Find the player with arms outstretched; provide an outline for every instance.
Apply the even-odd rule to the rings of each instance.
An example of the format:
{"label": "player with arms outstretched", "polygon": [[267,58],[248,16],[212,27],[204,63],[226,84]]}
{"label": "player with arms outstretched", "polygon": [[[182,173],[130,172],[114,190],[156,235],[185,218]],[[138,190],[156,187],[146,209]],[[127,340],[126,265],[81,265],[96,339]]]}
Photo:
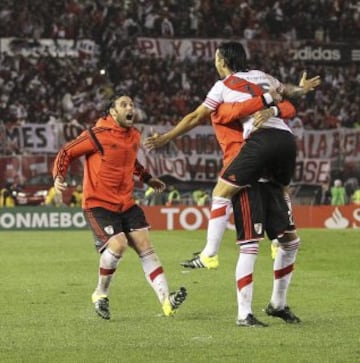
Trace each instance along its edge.
{"label": "player with arms outstretched", "polygon": [[173,315],[186,298],[186,289],[182,287],[174,293],[169,293],[168,284],[160,261],[150,241],[149,226],[143,211],[135,202],[133,197],[134,181],[133,176],[137,175],[144,182],[159,192],[164,191],[165,185],[161,180],[150,175],[137,160],[137,153],[140,146],[140,133],[133,125],[136,118],[136,114],[133,102],[130,97],[124,95],[115,98],[111,101],[104,117],[100,118],[94,127],[82,133],[79,137],[63,146],[56,157],[53,168],[54,186],[61,193],[66,187],[65,176],[71,161],[82,156],[86,158],[84,172],[83,195],[82,207],[87,221],[94,235],[96,249],[100,254],[98,284],[92,296],[92,301],[98,315],[104,319],[110,319],[109,298],[110,283],[128,245],[133,248],[139,257],[146,279],[156,294],[162,306],[163,312],[167,317]]}

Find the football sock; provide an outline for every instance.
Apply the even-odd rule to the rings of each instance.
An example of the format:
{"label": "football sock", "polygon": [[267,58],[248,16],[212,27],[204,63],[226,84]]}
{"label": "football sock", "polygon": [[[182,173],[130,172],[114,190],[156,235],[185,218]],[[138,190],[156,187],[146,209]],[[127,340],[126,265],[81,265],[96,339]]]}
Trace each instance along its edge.
{"label": "football sock", "polygon": [[207,241],[205,246],[202,252],[205,256],[211,257],[217,255],[222,239],[224,233],[226,229],[232,209],[232,204],[230,199],[219,197],[214,196],[212,202],[210,218],[208,222],[207,235]]}
{"label": "football sock", "polygon": [[274,276],[273,289],[271,298],[271,302],[274,308],[278,309],[282,309],[285,307],[288,288],[290,283],[293,271],[297,253],[300,243],[300,238],[296,238],[296,239],[287,243],[280,243],[274,262],[273,268]]}
{"label": "football sock", "polygon": [[254,268],[258,253],[259,245],[257,241],[253,241],[240,246],[240,252],[236,268],[236,283],[237,291],[238,313],[238,319],[245,319],[248,314],[252,314],[252,307],[253,285],[253,276]]}
{"label": "football sock", "polygon": [[108,248],[103,251],[100,257],[99,268],[99,273],[98,284],[95,291],[97,295],[102,295],[109,296],[109,289],[112,278],[117,268],[121,258],[121,256],[117,255]]}
{"label": "football sock", "polygon": [[145,276],[148,282],[156,294],[161,304],[165,301],[169,294],[168,284],[160,261],[154,250],[150,248],[141,253],[139,257],[144,271]]}

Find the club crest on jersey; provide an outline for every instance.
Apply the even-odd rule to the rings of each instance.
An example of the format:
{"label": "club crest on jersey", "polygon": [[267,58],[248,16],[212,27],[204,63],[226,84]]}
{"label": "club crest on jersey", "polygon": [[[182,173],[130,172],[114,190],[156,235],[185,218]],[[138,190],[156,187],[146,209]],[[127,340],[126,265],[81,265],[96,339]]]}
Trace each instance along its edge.
{"label": "club crest on jersey", "polygon": [[113,235],[114,233],[114,229],[112,225],[107,225],[109,226],[104,227],[104,231],[109,235]]}
{"label": "club crest on jersey", "polygon": [[263,229],[262,223],[255,223],[254,226],[254,230],[257,234],[261,234],[262,233],[262,229]]}

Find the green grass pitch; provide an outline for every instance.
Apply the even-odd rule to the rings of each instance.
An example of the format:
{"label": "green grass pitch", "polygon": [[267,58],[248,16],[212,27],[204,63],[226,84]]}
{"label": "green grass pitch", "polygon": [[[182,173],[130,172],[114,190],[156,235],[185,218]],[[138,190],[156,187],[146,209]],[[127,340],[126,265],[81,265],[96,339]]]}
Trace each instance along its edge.
{"label": "green grass pitch", "polygon": [[203,247],[206,231],[152,231],[152,241],[164,267],[171,291],[183,285],[188,289],[189,297],[174,318],[161,317],[161,308],[152,290],[145,280],[138,258],[132,250],[127,251],[114,279],[110,297],[112,320],[104,321],[95,314],[90,298],[97,281],[98,257],[94,249],[90,232],[44,232],[0,232],[0,303],[0,362],[48,363],[65,362],[83,363],[102,362],[196,362],[291,362],[295,363],[360,362],[360,239],[358,230],[301,230],[302,243],[288,298],[289,304],[304,322],[300,326],[287,325],[280,320],[266,316],[262,310],[269,300],[272,284],[272,263],[268,241],[262,241],[255,271],[254,314],[271,326],[263,329],[240,328],[235,325],[237,309],[236,304],[234,274],[238,251],[234,241],[234,232],[227,231],[220,251],[220,268],[215,271],[198,270],[185,272],[178,263]]}

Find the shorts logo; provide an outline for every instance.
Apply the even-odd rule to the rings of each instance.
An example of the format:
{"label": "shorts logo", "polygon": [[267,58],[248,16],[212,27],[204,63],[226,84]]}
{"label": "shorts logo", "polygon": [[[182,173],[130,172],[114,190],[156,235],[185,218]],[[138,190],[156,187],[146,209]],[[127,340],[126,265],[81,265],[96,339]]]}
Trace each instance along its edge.
{"label": "shorts logo", "polygon": [[255,223],[254,226],[254,230],[257,234],[261,234],[263,229],[262,224],[263,223]]}
{"label": "shorts logo", "polygon": [[114,230],[112,225],[107,225],[109,226],[104,227],[104,231],[109,235],[113,235],[114,234]]}

